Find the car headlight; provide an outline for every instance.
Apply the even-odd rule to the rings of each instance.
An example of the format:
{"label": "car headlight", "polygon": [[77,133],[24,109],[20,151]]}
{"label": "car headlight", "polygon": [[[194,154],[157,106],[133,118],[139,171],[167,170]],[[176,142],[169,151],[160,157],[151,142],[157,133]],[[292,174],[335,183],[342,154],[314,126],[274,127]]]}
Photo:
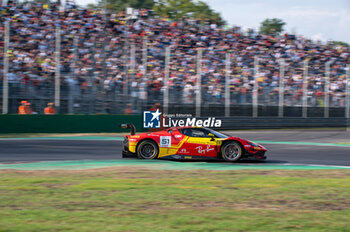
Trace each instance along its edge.
{"label": "car headlight", "polygon": [[254,147],[259,147],[259,145],[255,143],[251,142],[248,142],[248,144]]}

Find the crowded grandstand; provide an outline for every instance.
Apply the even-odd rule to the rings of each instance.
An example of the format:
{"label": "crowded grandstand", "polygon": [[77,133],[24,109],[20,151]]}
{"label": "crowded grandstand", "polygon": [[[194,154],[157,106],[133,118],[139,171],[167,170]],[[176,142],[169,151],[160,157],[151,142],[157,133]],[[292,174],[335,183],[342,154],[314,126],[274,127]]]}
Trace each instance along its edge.
{"label": "crowded grandstand", "polygon": [[[85,112],[90,108],[89,113],[120,113],[123,109],[115,102],[132,103],[135,113],[140,109],[136,105],[158,102],[162,101],[165,84],[169,89],[169,103],[194,104],[197,87],[196,65],[198,48],[203,50],[201,73],[201,96],[203,104],[224,104],[225,80],[225,54],[229,52],[231,60],[230,77],[230,104],[251,104],[254,85],[254,57],[259,57],[258,84],[259,104],[278,105],[279,70],[282,58],[285,65],[284,105],[302,105],[304,60],[308,61],[307,93],[309,106],[324,106],[325,82],[325,63],[330,62],[330,105],[343,107],[346,93],[346,66],[349,62],[349,48],[345,46],[336,46],[311,40],[300,35],[286,34],[273,36],[260,34],[252,29],[244,30],[239,26],[230,27],[220,26],[211,22],[202,23],[194,18],[188,17],[176,21],[158,16],[149,10],[135,10],[131,17],[124,11],[107,13],[105,18],[102,10],[96,10],[69,5],[62,7],[56,3],[48,4],[33,1],[21,3],[11,2],[0,8],[1,33],[0,38],[0,68],[3,69],[5,22],[10,21],[9,66],[8,76],[9,84],[9,94],[13,112],[22,100],[29,100],[34,103],[34,107],[39,114],[48,101],[54,101],[54,78],[56,70],[55,51],[55,37],[58,27],[61,34],[60,55],[61,95],[63,99],[70,99],[70,110],[76,113]],[[164,84],[165,67],[165,47],[170,47],[169,82]],[[84,105],[82,99],[89,99],[95,102],[93,106]],[[100,109],[94,105],[103,105]]]}

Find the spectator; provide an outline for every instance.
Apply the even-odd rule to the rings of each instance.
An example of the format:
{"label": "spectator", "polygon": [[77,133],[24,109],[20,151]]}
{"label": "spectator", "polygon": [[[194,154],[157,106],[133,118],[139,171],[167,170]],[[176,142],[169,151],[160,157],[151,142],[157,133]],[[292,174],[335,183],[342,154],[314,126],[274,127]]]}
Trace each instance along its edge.
{"label": "spectator", "polygon": [[132,109],[131,104],[127,104],[127,108],[125,110],[125,114],[129,115],[133,114],[133,110]]}
{"label": "spectator", "polygon": [[27,101],[21,101],[21,104],[18,108],[18,114],[27,114],[28,113],[27,106],[26,105]]}
{"label": "spectator", "polygon": [[26,114],[33,114],[34,113],[31,107],[31,103],[27,102],[25,103],[26,109]]}
{"label": "spectator", "polygon": [[44,110],[44,114],[47,115],[51,115],[56,114],[56,109],[54,107],[54,103],[52,103],[50,102]]}

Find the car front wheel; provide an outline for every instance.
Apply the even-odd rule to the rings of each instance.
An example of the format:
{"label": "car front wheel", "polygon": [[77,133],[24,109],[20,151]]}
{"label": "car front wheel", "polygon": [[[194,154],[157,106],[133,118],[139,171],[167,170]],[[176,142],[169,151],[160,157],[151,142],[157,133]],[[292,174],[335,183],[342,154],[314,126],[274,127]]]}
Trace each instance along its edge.
{"label": "car front wheel", "polygon": [[153,141],[149,140],[145,140],[140,143],[137,148],[137,154],[138,158],[143,159],[152,159],[157,158],[159,151],[157,144]]}
{"label": "car front wheel", "polygon": [[243,151],[241,146],[238,142],[234,141],[230,141],[222,146],[221,149],[222,158],[226,161],[230,162],[234,162],[240,159],[242,155]]}

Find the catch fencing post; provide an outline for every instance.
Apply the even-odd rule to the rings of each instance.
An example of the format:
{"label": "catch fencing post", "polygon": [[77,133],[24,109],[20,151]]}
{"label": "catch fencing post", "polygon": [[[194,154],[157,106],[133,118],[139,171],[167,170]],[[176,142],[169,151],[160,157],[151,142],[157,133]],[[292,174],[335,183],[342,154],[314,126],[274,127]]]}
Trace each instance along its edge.
{"label": "catch fencing post", "polygon": [[130,53],[130,61],[131,79],[131,98],[128,100],[132,103],[132,108],[134,108],[134,102],[137,106],[136,99],[137,95],[136,91],[137,89],[137,85],[135,86],[133,86],[135,81],[135,56],[136,48],[134,43],[131,44]]}
{"label": "catch fencing post", "polygon": [[[142,72],[143,76],[143,79],[146,78],[147,72],[147,51],[148,53],[147,46],[147,36],[145,36],[143,37],[142,46],[142,64],[143,68]],[[140,89],[140,93],[139,98],[141,100],[141,104],[138,106],[140,107],[139,111],[142,112],[142,109],[144,105],[147,100],[146,94],[144,94],[144,91],[146,91],[146,87],[143,87],[143,90]]]}
{"label": "catch fencing post", "polygon": [[134,42],[132,45],[131,43],[130,58],[131,72],[132,82],[136,81],[135,80],[135,74],[134,76],[135,70],[135,58],[136,48]]}
{"label": "catch fencing post", "polygon": [[4,58],[3,81],[3,90],[2,109],[2,114],[7,114],[8,112],[8,100],[9,94],[8,77],[8,73],[9,59],[8,54],[9,40],[10,34],[9,36],[10,30],[9,31],[10,26],[10,22],[6,20],[5,25],[4,45]]}
{"label": "catch fencing post", "polygon": [[[102,34],[103,38],[102,49],[103,62],[102,67],[103,80],[105,80],[107,77],[107,67],[106,65],[107,53],[106,49],[107,45],[107,9],[107,0],[104,0],[103,3],[103,30]],[[105,101],[105,98],[104,99]]]}
{"label": "catch fencing post", "polygon": [[[72,77],[75,81],[76,77],[77,68],[78,52],[78,39],[79,39],[77,35],[74,36],[73,47],[73,57],[74,55],[73,62],[73,73]],[[73,104],[74,106],[75,89],[70,82],[69,87],[69,98],[68,109],[68,113],[70,114],[74,113],[74,109]]]}
{"label": "catch fencing post", "polygon": [[226,73],[225,78],[225,116],[228,117],[230,116],[230,70],[230,53],[226,53],[226,60],[225,69]]}
{"label": "catch fencing post", "polygon": [[164,87],[164,91],[163,106],[163,110],[165,114],[168,114],[169,95],[169,88],[168,84],[169,80],[169,72],[170,54],[170,47],[166,47],[165,54],[165,70]]}
{"label": "catch fencing post", "polygon": [[[91,114],[96,110],[94,106],[95,106],[96,98],[96,94],[99,90],[99,87],[95,85],[93,80],[96,79],[95,73],[96,61],[95,57],[96,51],[96,40],[94,43],[94,49],[92,49],[91,54],[91,67],[88,79],[89,85],[89,98],[87,99],[88,101],[88,110],[89,114]],[[103,89],[103,80],[100,84],[100,88]]]}
{"label": "catch fencing post", "polygon": [[147,38],[145,35],[143,38],[142,54],[142,64],[144,69],[143,72],[144,77],[147,73]]}
{"label": "catch fencing post", "polygon": [[103,38],[102,47],[102,59],[103,57],[102,64],[102,80],[101,82],[102,90],[104,94],[104,96],[102,100],[102,111],[105,112],[106,110],[106,105],[107,91],[108,90],[104,89],[104,80],[108,79],[107,78],[107,68],[106,64],[107,56],[107,35],[107,0],[104,0],[103,3],[103,29],[102,34]]}
{"label": "catch fencing post", "polygon": [[303,70],[304,70],[303,75],[303,80],[302,87],[303,85],[302,91],[303,89],[302,107],[302,116],[303,118],[307,118],[307,88],[308,82],[307,84],[308,67],[308,60],[305,60]]}
{"label": "catch fencing post", "polygon": [[330,67],[331,61],[327,61],[325,67],[325,88],[324,93],[325,91],[324,100],[324,117],[327,118],[329,117],[329,91],[330,71]]}
{"label": "catch fencing post", "polygon": [[348,64],[346,70],[346,91],[345,106],[345,110],[346,124],[347,132],[350,132],[350,64]]}
{"label": "catch fencing post", "polygon": [[284,117],[284,82],[285,68],[285,64],[283,59],[281,59],[280,62],[280,69],[279,86],[279,105],[278,116],[280,117]]}
{"label": "catch fencing post", "polygon": [[58,110],[59,113],[60,103],[60,55],[61,43],[60,26],[56,26],[56,41],[55,58],[56,62],[55,81],[55,106]]}
{"label": "catch fencing post", "polygon": [[[128,76],[129,68],[129,58],[128,60],[129,51],[128,51],[130,46],[129,45],[129,31],[127,28],[127,31],[125,32],[124,41],[124,73],[125,73],[123,90],[124,100],[126,103],[128,100],[128,89],[129,83],[128,85],[129,80]],[[129,6],[126,10],[126,15],[127,15],[125,27],[128,28],[129,26],[129,22],[130,12]]]}
{"label": "catch fencing post", "polygon": [[126,43],[126,45],[124,47],[125,51],[123,52],[125,52],[124,56],[125,54],[124,73],[125,73],[124,80],[123,93],[125,101],[125,102],[127,101],[128,89],[128,73],[129,69],[128,65],[129,67],[128,50],[128,43]]}
{"label": "catch fencing post", "polygon": [[252,102],[253,108],[253,117],[258,117],[258,78],[259,64],[259,60],[258,56],[254,56],[254,79],[253,96]]}
{"label": "catch fencing post", "polygon": [[200,47],[197,51],[197,74],[196,83],[197,87],[196,100],[196,117],[200,117],[201,113],[201,72],[202,64],[201,66],[202,60],[202,52],[203,52],[201,48]]}

